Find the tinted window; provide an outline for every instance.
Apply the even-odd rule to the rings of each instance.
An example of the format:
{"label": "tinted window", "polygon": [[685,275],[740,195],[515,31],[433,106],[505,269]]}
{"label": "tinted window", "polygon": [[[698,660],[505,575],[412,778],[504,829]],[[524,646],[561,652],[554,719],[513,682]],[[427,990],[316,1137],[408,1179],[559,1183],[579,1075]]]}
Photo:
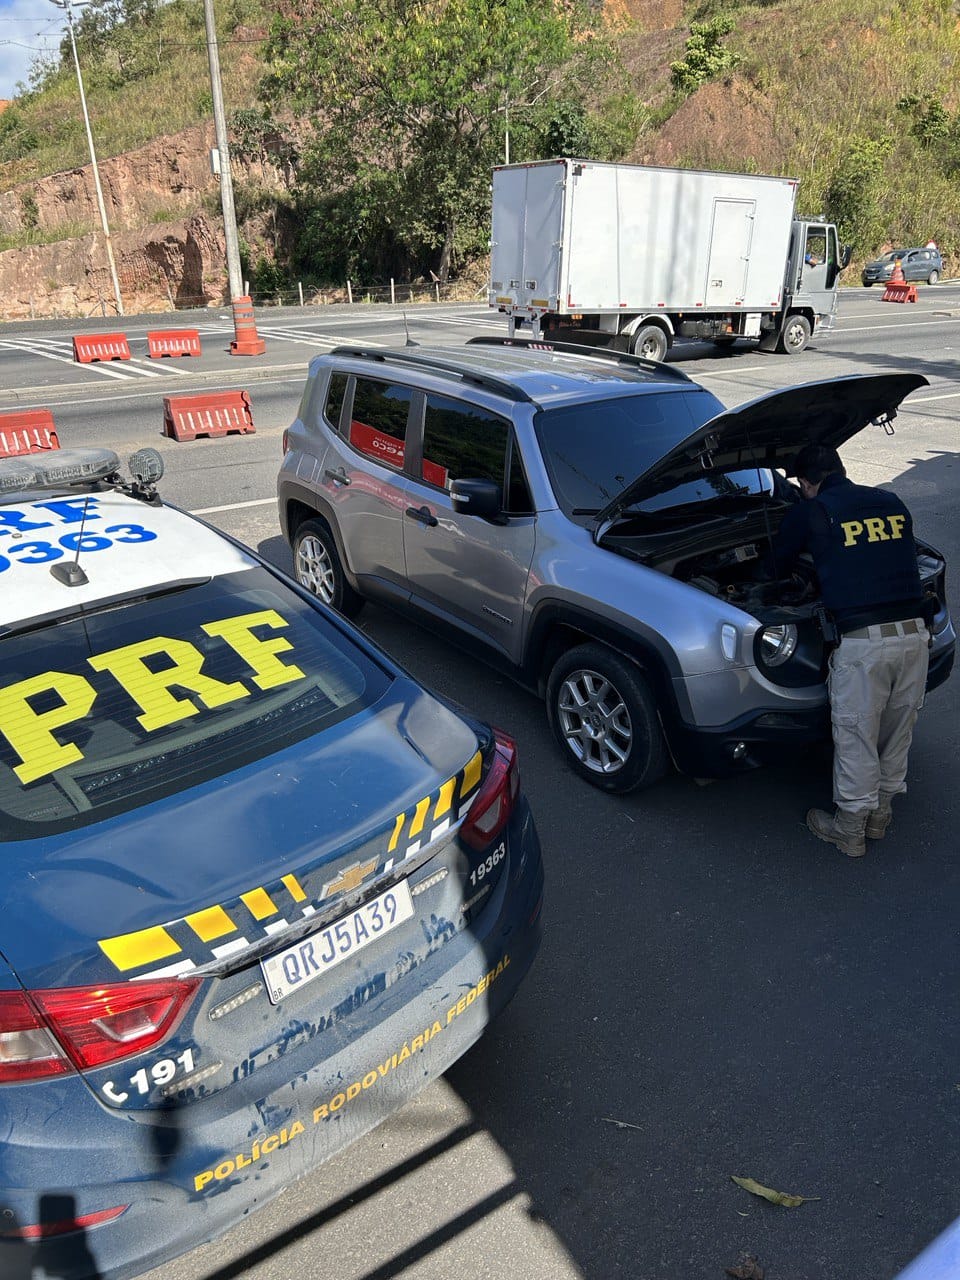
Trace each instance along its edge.
{"label": "tinted window", "polygon": [[686,390],[676,393],[658,392],[576,405],[537,413],[534,426],[557,501],[567,515],[596,513],[666,453],[724,408],[711,393],[700,390]]}
{"label": "tinted window", "polygon": [[362,453],[398,470],[402,470],[404,461],[404,443],[411,396],[410,388],[364,378],[356,378],[349,432],[350,443]]}
{"label": "tinted window", "polygon": [[22,838],[83,825],[189,788],[319,733],[380,698],[390,679],[316,610],[259,567],[188,588],[3,639],[0,649],[0,839]]}
{"label": "tinted window", "polygon": [[335,372],[331,374],[328,386],[324,414],[326,420],[335,430],[339,430],[340,426],[341,412],[346,393],[348,378],[346,374]]}
{"label": "tinted window", "polygon": [[470,478],[489,480],[504,488],[507,445],[510,433],[509,423],[484,409],[442,396],[430,395],[426,399],[423,447],[422,478],[430,483],[447,488],[453,480]]}

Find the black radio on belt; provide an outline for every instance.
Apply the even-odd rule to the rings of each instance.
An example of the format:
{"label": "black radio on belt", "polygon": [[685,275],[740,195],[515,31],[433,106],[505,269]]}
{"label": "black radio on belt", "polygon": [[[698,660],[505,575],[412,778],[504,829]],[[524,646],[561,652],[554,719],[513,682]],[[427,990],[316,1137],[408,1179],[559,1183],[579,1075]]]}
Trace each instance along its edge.
{"label": "black radio on belt", "polygon": [[825,645],[831,646],[838,644],[839,636],[834,619],[824,606],[820,605],[815,610],[815,614]]}

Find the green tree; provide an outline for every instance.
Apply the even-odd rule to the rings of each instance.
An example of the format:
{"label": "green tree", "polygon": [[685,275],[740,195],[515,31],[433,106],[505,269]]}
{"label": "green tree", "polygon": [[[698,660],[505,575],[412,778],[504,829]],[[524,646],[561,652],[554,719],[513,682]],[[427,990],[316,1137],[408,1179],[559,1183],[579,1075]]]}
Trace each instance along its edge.
{"label": "green tree", "polygon": [[[430,0],[281,0],[266,48],[269,71],[262,88],[265,102],[289,95],[313,127],[301,171],[319,206],[338,190],[367,218],[366,227],[384,244],[393,241],[404,246],[411,261],[422,260],[444,281],[459,258],[484,247],[491,167],[502,160],[506,114],[512,120],[536,99],[540,109],[552,98],[569,97],[571,84],[602,83],[611,59],[603,43],[595,13],[575,0]],[[569,68],[560,94],[558,71]]]}
{"label": "green tree", "polygon": [[686,43],[684,59],[670,63],[671,76],[674,86],[682,92],[688,94],[695,92],[702,84],[737,66],[740,60],[739,55],[724,46],[722,39],[735,28],[734,18],[722,13],[707,21],[691,24],[691,34]]}
{"label": "green tree", "polygon": [[872,250],[884,237],[881,201],[885,160],[893,148],[893,140],[886,136],[876,139],[857,137],[852,140],[829,181],[825,193],[825,211],[828,217],[837,224],[841,239],[862,250]]}

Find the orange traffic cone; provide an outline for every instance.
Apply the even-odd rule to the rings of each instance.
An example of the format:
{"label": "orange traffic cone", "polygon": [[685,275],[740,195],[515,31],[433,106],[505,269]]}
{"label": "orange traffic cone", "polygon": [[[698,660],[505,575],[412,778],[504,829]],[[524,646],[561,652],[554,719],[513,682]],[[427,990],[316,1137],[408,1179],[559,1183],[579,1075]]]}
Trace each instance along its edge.
{"label": "orange traffic cone", "polygon": [[905,280],[900,259],[896,259],[894,267],[888,283],[897,284],[904,284]]}
{"label": "orange traffic cone", "polygon": [[265,352],[266,344],[257,332],[252,302],[248,294],[232,301],[235,329],[235,338],[230,344],[230,353],[234,355],[260,355]]}

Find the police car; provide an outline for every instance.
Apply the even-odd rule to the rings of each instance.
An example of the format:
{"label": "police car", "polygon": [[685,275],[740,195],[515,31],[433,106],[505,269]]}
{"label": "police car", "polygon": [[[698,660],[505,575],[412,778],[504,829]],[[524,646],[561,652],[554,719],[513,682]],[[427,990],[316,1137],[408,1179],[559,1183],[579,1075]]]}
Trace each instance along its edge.
{"label": "police car", "polygon": [[105,450],[67,450],[0,461],[0,814],[4,867],[4,908],[0,930],[0,1275],[131,1276],[208,1240],[385,1117],[461,1056],[513,994],[537,951],[542,887],[541,853],[511,739],[437,701],[342,619],[255,554],[158,498],[159,454],[141,450],[124,480],[115,454]]}

